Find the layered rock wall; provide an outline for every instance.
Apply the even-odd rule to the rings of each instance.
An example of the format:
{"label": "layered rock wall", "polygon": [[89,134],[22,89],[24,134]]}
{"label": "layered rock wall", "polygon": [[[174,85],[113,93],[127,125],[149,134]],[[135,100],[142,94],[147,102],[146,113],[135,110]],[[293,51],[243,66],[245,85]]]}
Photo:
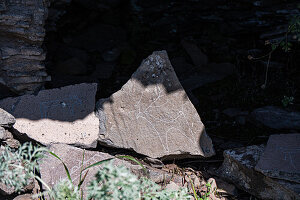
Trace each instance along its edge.
{"label": "layered rock wall", "polygon": [[41,88],[45,82],[50,80],[50,78],[47,74],[43,62],[45,59],[45,53],[42,47],[41,48],[45,35],[44,23],[47,17],[47,6],[49,6],[49,1],[41,0],[1,0],[0,3],[0,85],[7,87],[10,90],[18,94],[31,93]]}

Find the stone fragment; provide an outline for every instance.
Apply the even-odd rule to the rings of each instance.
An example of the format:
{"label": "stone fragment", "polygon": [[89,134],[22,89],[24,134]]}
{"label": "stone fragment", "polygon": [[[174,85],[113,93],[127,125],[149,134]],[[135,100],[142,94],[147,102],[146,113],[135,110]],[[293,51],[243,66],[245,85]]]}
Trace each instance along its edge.
{"label": "stone fragment", "polygon": [[153,158],[167,157],[176,155],[181,157],[194,156],[201,156],[208,157],[214,155],[214,151],[211,140],[205,131],[204,126],[196,110],[191,103],[177,78],[168,58],[166,51],[159,51],[154,53],[144,60],[141,65],[126,84],[117,92],[113,94],[110,98],[102,99],[97,102],[97,115],[100,120],[100,134],[99,141],[109,146],[130,149]]}
{"label": "stone fragment", "polygon": [[14,127],[20,134],[24,134],[33,139],[43,144],[47,145],[51,143],[61,143],[74,144],[89,147],[96,147],[99,130],[99,119],[94,115],[95,100],[95,96],[97,89],[97,84],[86,84],[81,84],[64,87],[58,89],[44,90],[40,91],[37,96],[31,95],[26,95],[15,98],[7,98],[0,101],[0,107],[13,114],[17,119]]}
{"label": "stone fragment", "polygon": [[[0,182],[0,197],[2,197],[2,195],[6,196],[14,194],[18,193],[16,192],[14,187],[6,186],[4,183]],[[34,187],[34,179],[30,179],[28,182],[28,183],[22,190],[22,192],[25,192],[32,191]]]}
{"label": "stone fragment", "polygon": [[20,195],[14,198],[13,200],[33,200],[32,195],[30,194],[22,194],[24,195]]}
{"label": "stone fragment", "polygon": [[192,60],[194,65],[198,67],[202,67],[206,65],[208,63],[208,59],[206,55],[197,47],[197,45],[192,43],[182,39],[181,44],[187,53],[188,53]]}
{"label": "stone fragment", "polygon": [[218,171],[219,175],[226,180],[231,182],[241,189],[257,197],[262,199],[283,200],[300,200],[300,185],[292,182],[274,179],[267,177],[261,173],[254,170],[254,168],[263,153],[264,149],[263,145],[258,146],[254,145],[254,146],[243,147],[238,149],[228,150],[224,151],[224,161],[221,167]]}
{"label": "stone fragment", "polygon": [[1,105],[0,107],[0,127],[4,127],[8,128],[13,126],[15,124],[16,120],[12,115],[1,108]]}
{"label": "stone fragment", "polygon": [[0,140],[4,140],[6,136],[6,133],[5,135],[6,130],[2,127],[0,127]]}
{"label": "stone fragment", "polygon": [[143,160],[152,167],[161,169],[164,165],[162,161],[161,160],[149,157],[147,157]]}
{"label": "stone fragment", "polygon": [[270,128],[275,129],[294,129],[299,130],[300,128],[300,112],[292,111],[292,112],[282,109],[278,107],[271,106],[267,106],[265,107],[259,108],[254,110],[251,114],[254,120],[255,120]]}
{"label": "stone fragment", "polygon": [[166,189],[178,191],[180,189],[180,185],[179,187],[175,182],[171,181],[170,183],[166,185]]}
{"label": "stone fragment", "polygon": [[300,134],[288,134],[270,135],[267,145],[263,154],[259,160],[255,168],[256,170],[261,172],[267,176],[274,178],[283,179],[296,182],[300,184]]}

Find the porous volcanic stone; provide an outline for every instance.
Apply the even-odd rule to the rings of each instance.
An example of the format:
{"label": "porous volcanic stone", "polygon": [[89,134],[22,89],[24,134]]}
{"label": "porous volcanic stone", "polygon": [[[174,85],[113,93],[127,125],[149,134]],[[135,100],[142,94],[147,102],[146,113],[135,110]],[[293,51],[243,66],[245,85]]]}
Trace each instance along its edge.
{"label": "porous volcanic stone", "polygon": [[79,84],[55,89],[40,91],[37,96],[31,95],[26,95],[15,98],[7,98],[0,101],[0,106],[8,112],[14,115],[17,120],[14,126],[21,134],[25,134],[29,137],[43,144],[47,145],[51,143],[61,143],[74,144],[89,147],[96,147],[99,130],[99,119],[94,115],[95,100],[95,96],[97,88],[97,84]]}
{"label": "porous volcanic stone", "polygon": [[144,60],[141,65],[126,84],[117,92],[113,94],[110,98],[102,99],[97,102],[97,115],[100,120],[100,134],[99,141],[110,146],[135,150],[137,152],[153,158],[166,157],[175,155],[184,157],[187,156],[201,156],[208,157],[214,155],[214,151],[211,139],[207,135],[203,124],[196,110],[188,98],[177,77],[165,51],[157,51]]}
{"label": "porous volcanic stone", "polygon": [[11,115],[11,114],[0,108],[0,127],[4,127],[8,128],[13,126],[14,125],[16,121],[14,117],[14,116]]}
{"label": "porous volcanic stone", "polygon": [[261,173],[253,170],[264,151],[264,146],[262,145],[258,146],[254,145],[252,146],[244,147],[236,149],[228,150],[224,151],[224,161],[221,167],[218,171],[219,175],[223,178],[230,182],[234,183],[236,186],[261,199],[278,200],[300,200],[300,184],[294,183],[292,182],[275,179],[268,177]]}
{"label": "porous volcanic stone", "polygon": [[272,135],[270,136],[265,150],[263,154],[257,164],[255,168],[257,170],[270,177],[292,181],[298,182],[300,185],[300,133],[296,134],[286,134]]}

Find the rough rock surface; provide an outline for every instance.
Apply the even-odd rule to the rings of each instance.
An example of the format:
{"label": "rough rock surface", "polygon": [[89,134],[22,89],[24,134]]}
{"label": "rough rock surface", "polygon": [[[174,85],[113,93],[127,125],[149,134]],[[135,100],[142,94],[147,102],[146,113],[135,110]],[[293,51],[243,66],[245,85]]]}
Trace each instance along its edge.
{"label": "rough rock surface", "polygon": [[17,120],[14,128],[22,134],[25,134],[29,137],[43,144],[47,145],[51,143],[61,143],[74,144],[89,147],[96,147],[99,130],[99,119],[94,115],[95,101],[95,96],[97,88],[97,84],[81,84],[58,88],[60,89],[42,90],[37,96],[31,95],[26,95],[15,98],[7,98],[0,101],[0,107],[14,115]]}
{"label": "rough rock surface", "polygon": [[[83,150],[79,148],[73,147],[69,145],[63,144],[54,144],[50,146],[50,150],[60,157],[64,162],[69,169],[70,174],[74,184],[78,184],[79,179],[82,160]],[[48,155],[48,157],[43,159],[40,165],[41,177],[47,184],[52,187],[59,181],[67,178],[67,176],[64,167],[61,162],[56,158],[54,156]],[[156,169],[152,168],[148,168],[148,177],[153,181],[157,183],[167,183],[173,180],[177,185],[182,186],[183,181],[182,177]],[[106,153],[85,150],[85,158],[83,163],[83,167],[86,167],[96,162],[114,157]],[[123,160],[115,158],[113,162],[116,165],[123,165],[130,169],[133,173],[139,176],[144,175],[142,169],[139,165],[135,165]],[[97,171],[102,169],[101,165],[90,168],[82,188],[84,189],[87,185],[93,178]]]}
{"label": "rough rock surface", "polygon": [[[60,157],[64,162],[68,168],[72,179],[73,183],[77,185],[79,181],[81,165],[82,163],[83,149],[78,148],[74,147],[64,144],[54,144],[50,146],[50,151],[54,153]],[[46,158],[42,160],[40,166],[41,177],[51,188],[61,180],[67,179],[67,176],[64,167],[61,162],[61,161],[53,156],[49,155]],[[85,158],[83,163],[83,167],[86,167],[92,164],[105,159],[113,158],[114,157],[106,153],[90,151],[85,150],[84,155]],[[83,182],[83,190],[93,178],[97,171],[101,169],[101,165],[91,168],[90,168],[84,183]],[[129,168],[130,163],[119,159],[115,159],[114,164],[119,165],[124,165]]]}
{"label": "rough rock surface", "polygon": [[44,23],[47,16],[47,7],[49,3],[47,0],[31,0],[21,1],[17,0],[13,1],[4,1],[6,0],[0,2],[0,83],[16,93],[31,93],[41,87],[45,81],[50,80],[50,78],[47,74],[44,66],[42,62],[45,58],[45,54],[41,46],[45,36]]}
{"label": "rough rock surface", "polygon": [[238,149],[224,151],[224,161],[221,167],[218,172],[222,177],[233,183],[238,187],[257,197],[262,199],[283,200],[289,200],[300,199],[300,185],[287,181],[278,180],[267,177],[259,172],[255,171],[254,168],[263,153],[264,149],[264,145],[258,146],[254,145],[254,146],[243,147]]}
{"label": "rough rock surface", "polygon": [[0,108],[0,127],[4,127],[8,128],[13,126],[14,125],[16,121],[14,117],[14,116],[11,115],[11,114]]}
{"label": "rough rock surface", "polygon": [[270,128],[277,129],[293,129],[300,130],[300,112],[290,112],[286,110],[277,107],[271,106],[267,106],[265,107],[259,108],[255,110],[251,113],[251,115],[254,119],[255,120]]}
{"label": "rough rock surface", "polygon": [[97,115],[100,119],[100,136],[99,141],[110,146],[122,148],[132,149],[139,153],[155,158],[176,155],[186,156],[191,155],[208,157],[214,155],[214,151],[211,140],[205,131],[204,126],[196,110],[188,98],[185,92],[177,78],[173,68],[170,63],[166,51],[159,51],[154,53],[144,60],[141,65],[126,84],[117,92],[107,99],[102,99],[97,102]]}
{"label": "rough rock surface", "polygon": [[300,134],[280,134],[278,135],[271,135],[269,138],[268,143],[265,150],[263,154],[256,165],[255,169],[270,177],[292,181],[294,181],[300,184]]}

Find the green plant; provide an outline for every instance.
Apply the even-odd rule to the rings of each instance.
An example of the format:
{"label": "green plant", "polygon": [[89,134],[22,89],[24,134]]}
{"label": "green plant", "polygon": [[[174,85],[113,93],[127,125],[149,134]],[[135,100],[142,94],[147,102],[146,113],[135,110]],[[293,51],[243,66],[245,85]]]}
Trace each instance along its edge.
{"label": "green plant", "polygon": [[209,198],[211,194],[211,192],[214,192],[212,191],[211,190],[211,183],[207,182],[206,185],[206,191],[203,196],[202,194],[201,197],[198,196],[196,191],[192,180],[190,179],[192,187],[194,199],[197,200],[209,200]]}
{"label": "green plant", "polygon": [[290,97],[284,96],[282,100],[282,103],[284,107],[286,107],[291,104],[293,104],[294,98],[295,97]]}
{"label": "green plant", "polygon": [[15,191],[19,192],[31,181],[35,178],[43,183],[43,181],[34,173],[40,169],[38,163],[39,159],[43,158],[44,154],[47,150],[47,149],[38,146],[34,146],[30,143],[26,143],[21,145],[18,150],[14,150],[7,147],[2,151],[0,158],[0,181],[6,185],[14,188]]}
{"label": "green plant", "polygon": [[[97,162],[85,168],[81,167],[79,184],[74,186],[68,169],[64,162],[55,154],[42,147],[34,146],[30,143],[25,143],[16,152],[7,147],[1,154],[0,175],[0,182],[11,187],[18,191],[22,191],[22,188],[27,185],[30,179],[36,178],[38,180],[46,187],[46,191],[35,196],[42,199],[46,199],[44,196],[52,200],[83,200],[83,192],[81,188],[83,182],[90,168],[104,163],[103,169],[98,172],[87,188],[87,200],[101,200],[112,199],[116,200],[121,199],[136,200],[140,199],[147,200],[191,199],[185,188],[178,191],[164,190],[157,184],[146,178],[139,178],[132,174],[128,169],[123,166],[114,166],[112,163],[112,159],[108,159]],[[46,152],[48,152],[61,161],[65,169],[68,178],[60,182],[51,188],[38,176],[34,174],[39,170],[38,163],[39,160],[44,157]],[[130,156],[119,156],[119,158],[125,158],[137,162],[146,171],[143,165],[132,157]],[[83,153],[82,163],[84,159],[84,151]]]}
{"label": "green plant", "polygon": [[211,195],[211,184],[209,183],[206,184],[207,190],[205,193],[199,200],[209,200],[209,196]]}
{"label": "green plant", "polygon": [[268,78],[268,74],[270,63],[271,57],[273,52],[280,48],[285,52],[287,52],[291,51],[292,44],[289,40],[288,36],[290,35],[288,34],[292,34],[292,39],[297,40],[295,41],[300,42],[300,15],[297,15],[293,17],[293,18],[290,22],[288,27],[284,35],[281,40],[269,40],[265,41],[265,45],[270,45],[271,47],[271,51],[270,51],[266,54],[262,56],[254,58],[253,56],[249,55],[248,54],[248,59],[251,60],[259,60],[268,57],[268,60],[266,68],[265,79],[264,84],[260,87],[263,89],[265,89],[267,85]]}

